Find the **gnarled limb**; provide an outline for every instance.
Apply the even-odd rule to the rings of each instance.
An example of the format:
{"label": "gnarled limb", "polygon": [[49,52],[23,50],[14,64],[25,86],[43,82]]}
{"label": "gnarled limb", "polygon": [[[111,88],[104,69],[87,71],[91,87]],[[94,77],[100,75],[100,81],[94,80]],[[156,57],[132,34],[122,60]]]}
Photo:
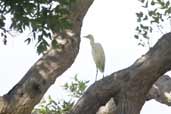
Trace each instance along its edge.
{"label": "gnarled limb", "polygon": [[55,33],[62,36],[59,36],[63,38],[59,39],[64,41],[60,45],[61,49],[51,49],[42,57],[37,61],[20,81],[5,95],[1,97],[0,98],[0,114],[30,114],[33,108],[41,99],[47,90],[55,81],[58,76],[59,76],[71,66],[75,59],[77,55],[79,50],[80,38],[80,34],[82,23],[83,18],[87,11],[90,6],[94,0],[76,0],[76,3],[73,4],[71,8],[71,15],[67,16],[72,20],[73,25],[71,29],[70,30],[66,30],[62,33]]}
{"label": "gnarled limb", "polygon": [[[160,77],[153,85],[146,97],[146,101],[148,101],[152,99],[154,99],[158,102],[162,103],[163,104],[167,104],[165,105],[171,106],[171,79],[168,75],[164,75]],[[100,107],[100,108],[97,114],[114,114],[115,108],[116,110],[116,105],[114,100],[112,97],[106,104],[105,106]]]}
{"label": "gnarled limb", "polygon": [[127,68],[121,71],[117,72],[114,73],[90,86],[86,92],[82,97],[77,103],[70,113],[71,114],[94,114],[98,111],[99,107],[105,104],[112,96],[115,100],[116,106],[117,106],[115,111],[113,112],[116,114],[139,114],[141,109],[144,104],[146,100],[146,97],[150,89],[157,79],[169,70],[170,70],[171,66],[171,33],[167,33],[169,34],[166,34],[158,41],[154,47],[150,49],[147,53],[138,59],[134,64]]}
{"label": "gnarled limb", "polygon": [[147,96],[147,100],[155,99],[157,101],[163,104],[165,104],[169,106],[171,106],[171,78],[167,75],[165,75],[163,76],[158,79],[150,90]]}

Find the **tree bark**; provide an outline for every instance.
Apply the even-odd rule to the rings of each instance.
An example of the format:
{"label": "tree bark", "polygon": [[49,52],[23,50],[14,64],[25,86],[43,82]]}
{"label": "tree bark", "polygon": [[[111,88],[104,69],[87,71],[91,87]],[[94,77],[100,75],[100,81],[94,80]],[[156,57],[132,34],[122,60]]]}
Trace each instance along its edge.
{"label": "tree bark", "polygon": [[171,78],[167,75],[163,75],[165,76],[160,77],[155,83],[150,90],[146,98],[147,101],[153,99],[154,99],[159,102],[166,105],[171,106]]}
{"label": "tree bark", "polygon": [[103,79],[98,81],[89,87],[85,93],[82,97],[77,103],[71,111],[70,114],[94,114],[98,111],[99,107],[105,104],[109,101],[109,99],[113,97],[115,101],[116,105],[116,109],[113,114],[139,114],[141,109],[148,97],[147,96],[149,91],[152,87],[153,84],[165,73],[170,70],[171,66],[171,33],[166,33],[168,34],[163,35],[161,39],[157,42],[155,46],[149,50],[146,54],[139,58],[134,64],[127,68],[123,70],[113,73],[107,77]]}
{"label": "tree bark", "polygon": [[[156,101],[166,105],[171,106],[171,79],[168,75],[164,75],[160,77],[153,85],[146,97],[146,102],[153,99],[156,100]],[[100,109],[99,109],[97,114],[114,114],[114,112],[116,109],[116,104],[113,98],[111,98],[106,104],[105,106],[101,106]]]}
{"label": "tree bark", "polygon": [[57,77],[58,77],[70,67],[74,61],[77,55],[79,50],[80,40],[80,34],[82,23],[82,21],[88,9],[93,2],[95,0],[76,0],[76,2],[72,4],[71,9],[71,14],[67,17],[70,18],[73,24],[71,29],[67,30],[65,30],[61,33],[56,33],[56,35],[60,36],[60,39],[57,36],[57,40],[62,40],[62,42],[59,49],[51,49],[33,65],[30,69],[20,81],[6,94],[5,95],[0,97],[0,114],[30,114],[35,105],[39,102],[45,93],[48,89],[55,81]]}

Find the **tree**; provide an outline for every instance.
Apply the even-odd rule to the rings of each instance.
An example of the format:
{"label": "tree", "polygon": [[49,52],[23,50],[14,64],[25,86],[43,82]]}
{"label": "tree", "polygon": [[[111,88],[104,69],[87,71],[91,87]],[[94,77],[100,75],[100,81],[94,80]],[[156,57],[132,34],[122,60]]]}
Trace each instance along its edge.
{"label": "tree", "polygon": [[[2,36],[4,36],[4,44],[8,43],[6,35],[9,31],[4,28],[5,24],[4,22],[5,18],[4,15],[9,13],[13,15],[11,28],[21,32],[31,26],[31,32],[33,33],[33,37],[38,41],[37,49],[38,53],[43,53],[43,56],[34,64],[20,81],[6,94],[0,97],[0,114],[30,114],[33,108],[41,99],[47,90],[55,81],[59,76],[69,68],[74,61],[79,51],[80,37],[80,32],[82,24],[82,21],[89,7],[90,7],[94,0],[66,0],[67,2],[61,0],[47,1],[45,0],[41,1],[37,0],[33,1],[29,1],[25,0],[21,1],[16,0],[16,1],[1,0],[0,2],[2,7],[1,9],[0,27],[2,30]],[[171,33],[166,33],[161,38],[146,54],[141,57],[131,66],[122,70],[115,72],[91,85],[69,113],[72,114],[95,114],[101,106],[107,103],[113,97],[116,106],[112,112],[116,114],[139,114],[142,107],[146,101],[146,100],[155,99],[170,106],[169,99],[166,100],[165,94],[170,88],[162,88],[164,83],[167,87],[171,83],[166,83],[170,78],[164,75],[171,67],[171,38]],[[170,3],[161,1],[161,0],[152,1],[142,0],[141,2],[148,8],[149,3],[154,4],[161,5],[163,10],[166,14],[170,15]],[[159,24],[162,19],[161,12],[154,10],[146,16],[151,16],[155,23]],[[146,32],[147,27],[140,23],[140,27],[136,30],[140,33],[134,37],[139,38],[141,34],[148,40],[147,32],[151,31],[150,27]],[[51,6],[43,6],[52,2],[58,2],[57,9],[52,11]],[[136,14],[139,20],[146,20],[142,12]],[[47,41],[45,41],[45,37],[50,38],[52,47],[48,47]],[[153,84],[161,89],[152,88]],[[62,26],[60,26],[61,23],[54,24],[57,21],[62,22]],[[56,20],[49,22],[49,18]],[[30,37],[25,42],[30,42]],[[23,10],[23,5],[27,9]],[[141,33],[142,30],[145,33]]]}

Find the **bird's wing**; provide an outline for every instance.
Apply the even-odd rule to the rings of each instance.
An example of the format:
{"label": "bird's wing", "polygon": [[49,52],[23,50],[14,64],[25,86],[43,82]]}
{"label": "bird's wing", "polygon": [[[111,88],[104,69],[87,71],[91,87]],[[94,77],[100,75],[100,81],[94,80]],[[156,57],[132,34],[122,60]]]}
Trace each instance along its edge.
{"label": "bird's wing", "polygon": [[97,66],[98,68],[101,72],[104,72],[105,64],[105,55],[104,50],[101,44],[99,43],[95,43],[93,47],[92,52],[93,58],[96,64],[96,68]]}

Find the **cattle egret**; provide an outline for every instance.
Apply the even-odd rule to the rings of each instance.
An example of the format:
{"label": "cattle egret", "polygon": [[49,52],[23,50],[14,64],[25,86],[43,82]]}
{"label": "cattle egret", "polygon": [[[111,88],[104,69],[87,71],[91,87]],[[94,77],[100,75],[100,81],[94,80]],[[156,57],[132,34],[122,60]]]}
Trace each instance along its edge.
{"label": "cattle egret", "polygon": [[101,44],[94,41],[94,39],[93,35],[89,34],[89,35],[83,37],[90,39],[88,40],[90,40],[90,44],[92,49],[92,53],[93,59],[96,65],[96,73],[95,82],[97,79],[98,71],[99,69],[102,74],[103,72],[103,79],[104,77],[105,62],[105,55],[104,50]]}

